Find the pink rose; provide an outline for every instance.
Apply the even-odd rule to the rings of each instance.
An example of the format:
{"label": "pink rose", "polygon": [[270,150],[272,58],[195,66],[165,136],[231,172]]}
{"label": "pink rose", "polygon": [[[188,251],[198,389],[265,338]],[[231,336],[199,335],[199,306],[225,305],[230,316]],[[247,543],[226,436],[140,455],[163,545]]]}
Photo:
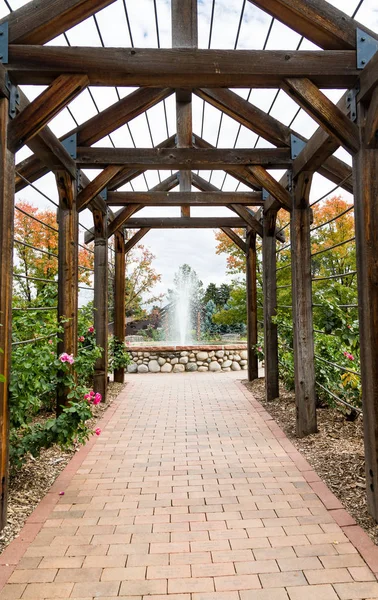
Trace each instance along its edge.
{"label": "pink rose", "polygon": [[84,342],[85,340],[84,336],[79,336],[78,339],[79,342]]}
{"label": "pink rose", "polygon": [[51,345],[53,344],[53,341],[51,339],[47,342]]}
{"label": "pink rose", "polygon": [[98,437],[101,433],[101,429],[100,428],[96,428],[95,431],[95,433]]}
{"label": "pink rose", "polygon": [[74,362],[74,358],[73,356],[66,353],[62,353],[59,358],[59,360],[63,363],[67,362],[72,365]]}
{"label": "pink rose", "polygon": [[100,393],[96,393],[92,401],[94,405],[98,405],[101,401],[102,399],[102,395]]}
{"label": "pink rose", "polygon": [[90,326],[88,329],[88,333],[94,333],[94,331],[95,331],[93,326]]}
{"label": "pink rose", "polygon": [[88,393],[84,395],[84,399],[89,402],[91,401],[91,395]]}

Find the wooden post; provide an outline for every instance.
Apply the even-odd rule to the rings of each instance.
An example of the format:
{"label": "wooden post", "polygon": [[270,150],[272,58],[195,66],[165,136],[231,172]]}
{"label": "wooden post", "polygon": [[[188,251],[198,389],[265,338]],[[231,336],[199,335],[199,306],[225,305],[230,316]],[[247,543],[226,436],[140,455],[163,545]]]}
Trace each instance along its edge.
{"label": "wooden post", "polygon": [[256,239],[256,232],[248,227],[246,241],[247,248],[246,257],[246,275],[247,297],[247,335],[248,357],[248,380],[251,381],[258,378],[258,360],[255,348],[257,344],[257,278]]}
{"label": "wooden post", "polygon": [[14,212],[14,183],[15,179],[14,164],[14,154],[7,149],[7,135],[9,104],[7,99],[1,97],[0,102],[0,244],[0,259],[1,263],[0,276],[0,349],[0,374],[5,377],[5,381],[0,381],[0,532],[6,524],[7,512],[8,478],[9,436],[9,418],[8,391],[11,357],[11,338],[13,250]]}
{"label": "wooden post", "polygon": [[[118,231],[114,234],[115,254],[115,283],[114,306],[114,337],[124,344],[125,337],[125,327],[126,323],[125,308],[125,270],[126,266],[125,243],[124,232]],[[114,370],[114,382],[124,383],[124,368]]]}
{"label": "wooden post", "polygon": [[107,215],[100,211],[95,209],[93,212],[95,244],[94,253],[94,322],[96,338],[96,344],[103,349],[102,356],[98,358],[95,365],[94,386],[94,391],[99,392],[102,396],[103,401],[106,401],[108,366],[108,246],[107,223]]}
{"label": "wooden post", "polygon": [[294,343],[295,390],[296,402],[296,429],[298,438],[317,432],[314,351],[311,267],[311,249],[310,228],[312,220],[312,211],[309,205],[309,196],[313,174],[309,172],[303,172],[293,181],[293,203],[291,217],[291,249],[292,271],[292,301],[293,305]]}
{"label": "wooden post", "polygon": [[[77,324],[78,304],[78,217],[76,207],[76,183],[66,171],[57,171],[56,178],[59,196],[58,220],[59,228],[58,259],[58,321],[63,328],[63,332],[58,343],[58,356],[63,352],[77,356],[78,336]],[[61,407],[68,405],[67,390],[60,387],[57,391],[57,413],[59,414]]]}
{"label": "wooden post", "polygon": [[273,322],[277,309],[277,291],[276,268],[276,234],[275,236],[277,211],[274,209],[270,209],[264,213],[263,226],[263,284],[264,306],[264,324],[265,380],[266,400],[272,400],[279,397],[279,380],[278,357],[278,338],[277,325]]}
{"label": "wooden post", "polygon": [[[197,5],[197,0],[172,0],[172,47],[177,48],[196,48],[198,44]],[[177,136],[177,148],[192,147],[192,95],[190,91],[176,90],[176,114]],[[190,170],[181,170],[179,174],[180,192],[186,192],[191,191],[192,179],[192,175]],[[181,206],[181,217],[190,217],[190,206]]]}
{"label": "wooden post", "polygon": [[[368,510],[373,517],[378,522],[378,363],[377,359],[378,351],[378,236],[378,153],[376,132],[377,128],[377,108],[378,93],[376,91],[370,107],[359,105],[358,109],[361,132],[361,148],[354,158],[355,219],[358,280],[361,368],[365,455],[365,462]],[[369,118],[374,113],[374,98],[375,102],[375,120]]]}

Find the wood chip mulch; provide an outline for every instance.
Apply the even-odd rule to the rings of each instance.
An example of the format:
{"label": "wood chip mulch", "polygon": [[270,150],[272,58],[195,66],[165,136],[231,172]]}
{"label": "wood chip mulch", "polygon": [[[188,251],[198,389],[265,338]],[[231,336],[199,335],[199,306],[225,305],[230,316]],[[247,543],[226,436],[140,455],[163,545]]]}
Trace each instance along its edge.
{"label": "wood chip mulch", "polygon": [[307,460],[325,483],[374,542],[378,545],[378,525],[368,513],[366,501],[363,432],[363,424],[360,416],[353,422],[346,420],[345,415],[335,408],[322,408],[317,411],[319,432],[302,439],[297,438],[295,432],[295,395],[280,386],[280,398],[269,402],[265,400],[264,378],[252,382],[242,381],[280,426],[291,441]]}
{"label": "wood chip mulch", "polygon": [[[46,494],[58,476],[68,463],[74,454],[80,449],[79,445],[71,450],[63,450],[56,446],[42,450],[39,458],[28,457],[20,470],[11,476],[9,485],[8,508],[8,523],[0,534],[0,554],[13,539],[18,536],[26,520]],[[101,419],[105,412],[123,389],[124,384],[111,382],[108,387],[107,402],[93,407],[94,418],[89,421],[90,428],[94,428],[97,421]]]}

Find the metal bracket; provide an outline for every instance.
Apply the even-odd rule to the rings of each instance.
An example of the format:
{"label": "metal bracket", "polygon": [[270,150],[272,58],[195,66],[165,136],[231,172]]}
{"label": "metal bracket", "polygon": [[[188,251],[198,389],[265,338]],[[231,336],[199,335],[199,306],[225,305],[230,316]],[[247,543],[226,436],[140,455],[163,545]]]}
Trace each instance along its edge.
{"label": "metal bracket", "polygon": [[4,64],[8,63],[8,57],[9,35],[9,26],[8,22],[3,22],[5,23],[0,24],[0,62]]}
{"label": "metal bracket", "polygon": [[262,188],[262,200],[266,201],[266,199],[267,201],[270,195],[268,191],[266,189]]}
{"label": "metal bracket", "polygon": [[71,158],[76,159],[77,157],[77,135],[76,133],[61,141],[62,144],[65,149],[71,157]]}
{"label": "metal bracket", "polygon": [[6,86],[9,92],[9,117],[13,119],[17,113],[17,109],[16,107],[20,105],[20,94],[18,86],[13,85],[7,73],[5,75],[5,80]]}
{"label": "metal bracket", "polygon": [[374,38],[364,31],[357,27],[356,34],[357,62],[357,69],[363,69],[368,63],[376,53],[378,50],[378,40]]}
{"label": "metal bracket", "polygon": [[104,188],[99,194],[99,195],[106,203],[108,195],[108,191],[107,188]]}
{"label": "metal bracket", "polygon": [[306,145],[306,142],[304,141],[300,138],[293,134],[290,135],[291,155],[291,159],[293,160],[297,158],[300,153]]}
{"label": "metal bracket", "polygon": [[356,120],[357,122],[357,96],[360,90],[359,85],[356,86],[356,87],[348,91],[348,93],[346,99],[347,110],[350,116],[351,121],[355,122]]}
{"label": "metal bracket", "polygon": [[288,170],[287,173],[287,178],[288,182],[287,187],[289,192],[291,193],[293,190],[293,175],[292,170]]}

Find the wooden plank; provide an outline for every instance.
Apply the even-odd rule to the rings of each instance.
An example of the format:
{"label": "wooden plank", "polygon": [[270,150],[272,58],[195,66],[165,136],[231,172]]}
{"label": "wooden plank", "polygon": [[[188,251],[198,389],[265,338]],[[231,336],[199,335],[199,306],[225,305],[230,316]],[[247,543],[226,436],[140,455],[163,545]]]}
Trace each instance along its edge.
{"label": "wooden plank", "polygon": [[271,209],[264,212],[263,219],[263,240],[262,244],[263,258],[263,288],[264,300],[263,304],[264,336],[264,342],[265,384],[265,389],[266,399],[269,401],[279,397],[279,380],[278,357],[278,336],[277,325],[274,320],[277,310],[277,290],[276,267],[276,236],[275,238],[277,211]]}
{"label": "wooden plank", "polygon": [[0,20],[0,23],[9,22],[9,39],[11,44],[44,44],[86,19],[100,10],[113,3],[116,0],[33,0],[4,18]]}
{"label": "wooden plank", "polygon": [[[57,171],[56,178],[59,196],[58,220],[59,230],[58,253],[58,321],[63,330],[58,343],[58,354],[65,352],[71,355],[77,356],[77,340],[78,336],[77,327],[78,299],[78,217],[76,207],[76,186],[74,181],[66,171]],[[70,390],[58,385],[57,394],[57,414],[61,412],[62,407],[69,404],[68,394]]]}
{"label": "wooden plank", "polygon": [[61,75],[45,90],[34,100],[27,105],[9,124],[8,139],[8,143],[10,148],[13,152],[17,151],[30,140],[34,137],[58,114],[77,96],[82,92],[88,84],[88,78],[84,75]]}
{"label": "wooden plank", "polygon": [[[123,232],[117,231],[114,237],[115,261],[114,302],[114,336],[119,342],[124,343],[125,338],[126,316],[125,298],[126,288],[126,283],[125,279],[126,275],[126,265],[125,244],[125,240]],[[114,370],[114,382],[123,383],[125,370],[123,367],[118,369]]]}
{"label": "wooden plank", "polygon": [[108,237],[116,233],[120,228],[125,226],[125,224],[133,214],[140,210],[144,205],[128,205],[117,214],[112,222],[108,225]]}
{"label": "wooden plank", "polygon": [[252,229],[248,227],[246,241],[246,276],[247,298],[247,340],[248,362],[248,380],[252,381],[258,378],[258,359],[256,351],[256,347],[258,342],[257,298],[257,267],[256,244],[256,232]]}
{"label": "wooden plank", "polygon": [[[291,133],[305,142],[309,142],[306,138],[296,131],[284,125],[279,121],[258,108],[250,102],[245,100],[235,93],[227,89],[217,89],[205,88],[194,92],[215,107],[224,112],[239,123],[258,134],[271,143],[277,146],[283,146],[290,147],[291,143]],[[336,157],[330,156],[318,165],[318,172],[336,184],[341,183],[347,191],[352,192],[353,188],[351,180],[344,182],[347,175],[351,172],[351,167]]]}
{"label": "wooden plank", "polygon": [[312,211],[309,205],[309,197],[312,178],[312,173],[304,172],[294,181],[293,198],[293,204],[290,228],[291,240],[292,282],[293,322],[294,328],[294,356],[296,411],[296,431],[298,438],[317,432],[315,379],[312,299],[311,260],[311,241],[310,232],[312,217]]}
{"label": "wooden plank", "polygon": [[218,191],[208,192],[192,192],[187,192],[108,192],[107,203],[110,206],[118,206],[132,204],[142,204],[148,206],[179,206],[186,205],[223,206],[231,204],[243,204],[249,206],[258,206],[263,204],[262,195],[260,192],[222,192]]}
{"label": "wooden plank", "polygon": [[129,239],[127,241],[125,244],[125,252],[126,254],[151,230],[148,228],[142,228],[138,231]]}
{"label": "wooden plank", "polygon": [[10,77],[19,84],[48,84],[62,73],[87,74],[92,86],[130,86],[187,88],[192,87],[240,87],[275,88],[280,87],[283,79],[308,77],[320,88],[352,88],[360,73],[357,68],[355,51],[325,51],[229,50],[104,48],[84,47],[77,48],[52,46],[9,45],[9,62],[7,66]]}
{"label": "wooden plank", "polygon": [[362,395],[364,430],[365,460],[367,498],[369,512],[377,522],[378,518],[378,432],[377,428],[378,414],[378,365],[376,360],[378,349],[378,290],[377,286],[378,274],[378,265],[377,261],[378,245],[377,229],[378,225],[378,149],[367,147],[365,140],[372,138],[372,131],[366,130],[364,126],[369,109],[369,105],[360,104],[358,118],[361,129],[361,137],[362,143],[360,151],[355,155],[353,164],[355,177],[355,209],[356,245],[358,277],[358,292],[360,339]]}
{"label": "wooden plank", "polygon": [[359,150],[359,133],[358,128],[350,118],[323,93],[307,78],[301,79],[287,79],[284,83],[284,88],[291,97],[333,138],[348,151],[353,153]]}
{"label": "wooden plank", "polygon": [[372,94],[378,83],[378,51],[375,54],[366,66],[360,73],[359,81],[358,85],[359,89],[359,92],[357,97],[359,102],[369,101]]}
{"label": "wooden plank", "polygon": [[13,245],[14,217],[14,156],[7,148],[7,135],[9,104],[7,98],[0,98],[0,105],[0,249],[1,262],[0,277],[0,347],[2,351],[0,355],[0,374],[5,376],[5,382],[0,382],[0,532],[5,525],[7,518],[7,505],[9,478],[8,468],[9,446],[9,413],[8,392],[11,358],[12,303]]}
{"label": "wooden plank", "polygon": [[356,30],[358,26],[372,36],[377,38],[377,34],[369,30],[325,0],[249,0],[255,5],[314,43],[321,48],[330,50],[349,49],[356,49]]}
{"label": "wooden plank", "polygon": [[249,227],[253,229],[253,231],[257,233],[261,236],[263,232],[262,230],[262,226],[260,222],[256,217],[255,214],[246,207],[242,205],[234,205],[228,206],[241,217]]}
{"label": "wooden plank", "polygon": [[289,193],[286,189],[281,183],[276,181],[262,166],[256,166],[252,167],[248,167],[254,177],[259,181],[260,185],[274,197],[279,203],[281,207],[289,211],[291,210],[291,198]]}
{"label": "wooden plank", "polygon": [[122,167],[110,166],[105,168],[102,172],[80,191],[77,197],[77,207],[78,213],[85,209],[92,200],[105,189],[108,184],[120,171]]}
{"label": "wooden plank", "polygon": [[368,110],[366,112],[366,120],[364,130],[364,142],[367,147],[372,148],[378,148],[378,86],[374,91],[370,102]]}
{"label": "wooden plank", "polygon": [[192,180],[193,186],[197,188],[199,190],[205,192],[218,192],[221,190],[197,174],[193,172],[192,175]]}
{"label": "wooden plank", "polygon": [[94,229],[95,233],[94,250],[94,323],[96,339],[96,343],[102,350],[102,355],[96,360],[94,376],[94,391],[102,394],[102,401],[106,402],[108,369],[108,246],[107,223],[107,215],[96,209],[93,212]]}
{"label": "wooden plank", "polygon": [[124,225],[124,228],[128,229],[153,228],[162,229],[191,228],[195,229],[200,228],[209,228],[211,229],[224,227],[237,228],[246,227],[246,223],[243,219],[235,217],[204,217],[176,218],[172,217],[152,218],[147,218],[137,217],[128,220]]}
{"label": "wooden plank", "polygon": [[[62,140],[69,136],[77,134],[77,143],[82,146],[89,146],[96,143],[106,136],[152,107],[162,100],[168,97],[172,92],[172,90],[166,89],[141,88],[128,95],[93,117],[64,135],[61,139]],[[40,161],[37,155],[28,158],[17,165],[17,170],[32,183],[49,171]],[[16,189],[22,189],[22,180],[18,181],[16,177]]]}
{"label": "wooden plank", "polygon": [[222,227],[220,228],[233,242],[237,246],[246,254],[247,254],[247,246],[245,242],[241,239],[239,235],[230,228],[228,227]]}
{"label": "wooden plank", "polygon": [[166,148],[123,148],[77,147],[77,165],[86,168],[104,168],[109,165],[123,165],[127,164],[129,168],[144,169],[222,169],[226,166],[231,165],[239,166],[244,165],[250,166],[262,165],[270,169],[282,169],[292,164],[289,150],[285,148],[239,149],[230,149]]}

